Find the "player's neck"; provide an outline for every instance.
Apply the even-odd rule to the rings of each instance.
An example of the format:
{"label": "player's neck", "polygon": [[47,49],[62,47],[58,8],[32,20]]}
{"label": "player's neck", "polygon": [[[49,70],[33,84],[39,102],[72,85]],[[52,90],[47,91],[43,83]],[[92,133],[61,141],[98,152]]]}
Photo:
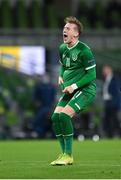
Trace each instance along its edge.
{"label": "player's neck", "polygon": [[68,48],[74,48],[72,47],[76,46],[76,43],[77,45],[79,40],[77,39],[68,44],[67,45]]}

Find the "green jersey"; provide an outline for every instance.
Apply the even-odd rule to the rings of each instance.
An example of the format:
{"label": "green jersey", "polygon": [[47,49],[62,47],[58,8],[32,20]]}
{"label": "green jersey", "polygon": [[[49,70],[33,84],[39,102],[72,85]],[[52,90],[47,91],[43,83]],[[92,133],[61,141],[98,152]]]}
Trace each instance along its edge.
{"label": "green jersey", "polygon": [[79,41],[72,47],[68,49],[67,44],[61,44],[59,49],[60,57],[61,68],[60,69],[60,75],[63,79],[64,81],[64,85],[63,83],[64,88],[73,84],[76,84],[77,88],[83,88],[91,84],[95,85],[96,73],[96,65],[95,60],[91,51],[91,50],[86,44]]}

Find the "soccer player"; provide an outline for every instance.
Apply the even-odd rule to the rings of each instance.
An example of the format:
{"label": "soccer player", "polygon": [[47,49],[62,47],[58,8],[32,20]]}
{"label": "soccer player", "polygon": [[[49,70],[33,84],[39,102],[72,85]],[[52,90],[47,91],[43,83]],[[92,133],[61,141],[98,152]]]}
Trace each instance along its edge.
{"label": "soccer player", "polygon": [[95,84],[96,76],[96,63],[90,48],[83,42],[79,41],[79,37],[83,30],[83,26],[81,22],[75,17],[67,17],[65,20],[65,25],[63,29],[63,39],[64,43],[60,45],[59,51],[60,53],[60,65],[61,63],[60,69],[59,78],[58,82],[62,90],[62,95],[58,103],[52,116],[52,122],[54,131],[57,138],[61,146],[62,152],[56,160],[51,162],[51,165],[66,165],[73,164],[72,146],[73,142],[73,130],[72,119],[75,114],[80,112],[86,107],[94,100],[96,93],[96,82]]}

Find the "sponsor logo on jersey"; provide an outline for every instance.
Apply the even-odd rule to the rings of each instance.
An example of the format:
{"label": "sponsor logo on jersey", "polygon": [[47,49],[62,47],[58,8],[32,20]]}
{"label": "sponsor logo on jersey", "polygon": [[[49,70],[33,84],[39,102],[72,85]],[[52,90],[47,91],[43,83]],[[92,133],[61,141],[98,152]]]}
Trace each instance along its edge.
{"label": "sponsor logo on jersey", "polygon": [[70,67],[70,58],[67,57],[66,62],[66,67]]}

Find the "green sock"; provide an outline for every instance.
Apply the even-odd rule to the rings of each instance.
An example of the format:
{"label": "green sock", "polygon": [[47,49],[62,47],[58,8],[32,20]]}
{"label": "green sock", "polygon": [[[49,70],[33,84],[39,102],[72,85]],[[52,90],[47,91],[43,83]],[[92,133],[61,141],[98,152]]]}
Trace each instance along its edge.
{"label": "green sock", "polygon": [[62,135],[60,123],[59,118],[59,113],[54,113],[52,116],[53,129],[57,138],[58,139],[63,153],[64,153],[65,147],[64,137]]}
{"label": "green sock", "polygon": [[64,152],[70,155],[72,154],[72,150],[73,136],[73,127],[72,123],[71,118],[70,116],[64,113],[60,113],[59,117],[61,125],[62,132],[64,139],[65,144],[65,148]]}
{"label": "green sock", "polygon": [[65,146],[64,137],[62,136],[58,136],[57,138],[59,141],[62,151],[63,154],[65,150]]}
{"label": "green sock", "polygon": [[71,155],[72,155],[72,148],[73,140],[73,136],[64,136],[65,146],[65,153]]}

